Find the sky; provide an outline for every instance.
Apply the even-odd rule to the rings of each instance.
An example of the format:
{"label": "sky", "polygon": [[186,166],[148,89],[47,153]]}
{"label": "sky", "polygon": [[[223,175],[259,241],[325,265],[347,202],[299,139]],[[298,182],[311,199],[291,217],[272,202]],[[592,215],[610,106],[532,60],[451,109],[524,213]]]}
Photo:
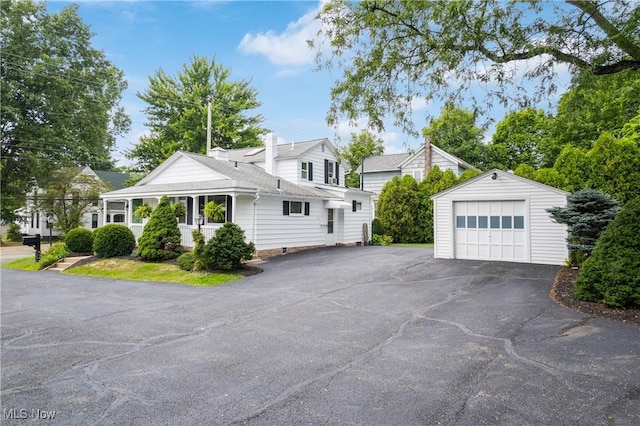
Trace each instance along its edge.
{"label": "sky", "polygon": [[[319,22],[314,18],[320,6],[319,0],[274,1],[77,1],[80,17],[93,33],[92,46],[105,52],[107,59],[124,72],[129,87],[123,94],[121,105],[132,120],[131,131],[119,138],[114,156],[119,166],[132,165],[123,153],[135,146],[142,135],[149,134],[145,126],[146,116],[142,111],[146,104],[136,96],[136,92],[145,92],[151,76],[161,69],[170,76],[176,76],[184,64],[188,64],[193,55],[215,58],[217,63],[231,70],[230,81],[247,80],[256,89],[261,107],[248,113],[264,116],[263,126],[277,134],[281,144],[327,137],[337,146],[348,144],[351,133],[365,130],[342,122],[335,127],[328,127],[325,118],[330,105],[330,88],[339,75],[328,71],[315,72],[314,53],[307,45],[307,40],[314,38],[319,28]],[[389,123],[384,133],[378,134],[384,141],[386,155],[416,149],[422,141],[406,135]],[[414,110],[415,126],[418,130],[427,125],[425,116],[438,117],[441,107],[440,103],[420,104]],[[48,1],[47,10],[54,14],[72,2]],[[506,112],[497,107],[490,118],[498,122]],[[485,133],[485,140],[489,140],[493,130],[491,126]]]}

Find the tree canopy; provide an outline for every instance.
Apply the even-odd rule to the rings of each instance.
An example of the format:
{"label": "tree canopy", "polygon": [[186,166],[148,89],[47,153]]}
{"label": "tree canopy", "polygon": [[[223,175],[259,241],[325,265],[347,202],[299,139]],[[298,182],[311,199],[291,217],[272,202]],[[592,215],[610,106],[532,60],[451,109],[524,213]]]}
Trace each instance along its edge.
{"label": "tree canopy", "polygon": [[380,155],[384,154],[384,141],[380,138],[367,131],[359,133],[352,133],[350,142],[344,147],[337,148],[340,157],[348,163],[349,170],[345,178],[345,182],[346,186],[356,188],[360,187],[360,174],[355,171],[360,165],[363,158]]}
{"label": "tree canopy", "polygon": [[210,60],[199,56],[193,56],[189,64],[184,64],[181,71],[174,77],[168,75],[160,68],[149,80],[149,87],[137,96],[148,104],[144,111],[148,117],[147,125],[152,134],[142,137],[138,145],[127,153],[128,158],[136,160],[138,171],[149,171],[156,167],[178,150],[204,154],[207,148],[207,103],[211,102],[212,135],[211,139],[212,147],[239,148],[261,145],[260,135],[268,133],[267,129],[260,127],[264,117],[258,114],[250,116],[247,112],[260,106],[257,97],[257,91],[251,87],[249,81],[230,81],[231,70],[217,63],[214,58]]}
{"label": "tree canopy", "polygon": [[0,127],[2,136],[1,171],[2,218],[11,220],[15,209],[23,205],[35,177],[42,186],[50,172],[64,167],[88,165],[94,169],[109,170],[114,166],[111,154],[117,136],[128,130],[131,121],[119,105],[122,93],[127,85],[120,70],[107,60],[105,54],[91,46],[92,33],[77,15],[78,5],[71,5],[54,14],[47,13],[45,3],[28,0],[22,1],[8,0],[0,2],[1,15],[0,20],[0,69],[2,84],[0,107]]}
{"label": "tree canopy", "polygon": [[[371,127],[377,130],[384,129],[383,119],[388,115],[393,116],[395,123],[411,134],[416,134],[412,121],[411,104],[414,99],[443,99],[461,102],[471,89],[484,92],[489,100],[480,104],[479,99],[473,99],[477,109],[490,108],[495,101],[520,107],[529,107],[557,90],[555,78],[561,65],[567,66],[573,74],[609,75],[629,70],[637,73],[640,69],[640,3],[624,0],[571,1],[557,3],[535,0],[525,2],[511,0],[447,1],[366,0],[355,2],[344,0],[330,0],[324,4],[318,16],[323,25],[317,42],[309,42],[318,51],[316,62],[319,69],[338,69],[342,74],[331,90],[332,103],[327,116],[329,124],[335,124],[343,114],[352,122],[366,115]],[[534,89],[527,88],[525,82],[534,83]]]}

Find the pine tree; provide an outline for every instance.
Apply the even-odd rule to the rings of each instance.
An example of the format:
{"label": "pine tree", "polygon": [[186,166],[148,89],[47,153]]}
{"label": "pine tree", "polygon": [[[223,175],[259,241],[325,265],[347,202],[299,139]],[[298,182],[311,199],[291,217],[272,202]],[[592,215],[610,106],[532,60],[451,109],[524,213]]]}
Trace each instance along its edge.
{"label": "pine tree", "polygon": [[163,196],[159,204],[153,211],[149,220],[145,226],[143,232],[138,242],[138,253],[144,260],[161,260],[177,258],[182,253],[181,238],[181,233],[177,223],[176,217],[167,197]]}

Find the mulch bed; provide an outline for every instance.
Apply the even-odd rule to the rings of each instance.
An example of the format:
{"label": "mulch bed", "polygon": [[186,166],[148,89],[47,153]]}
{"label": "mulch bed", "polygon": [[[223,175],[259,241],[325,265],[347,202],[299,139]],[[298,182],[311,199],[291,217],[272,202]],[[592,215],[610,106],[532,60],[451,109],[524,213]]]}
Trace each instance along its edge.
{"label": "mulch bed", "polygon": [[607,307],[601,304],[580,300],[574,296],[573,291],[578,274],[578,270],[566,267],[562,267],[558,273],[553,284],[550,294],[551,299],[557,303],[569,309],[594,317],[605,318],[626,323],[631,323],[640,325],[640,309],[636,308],[622,309]]}

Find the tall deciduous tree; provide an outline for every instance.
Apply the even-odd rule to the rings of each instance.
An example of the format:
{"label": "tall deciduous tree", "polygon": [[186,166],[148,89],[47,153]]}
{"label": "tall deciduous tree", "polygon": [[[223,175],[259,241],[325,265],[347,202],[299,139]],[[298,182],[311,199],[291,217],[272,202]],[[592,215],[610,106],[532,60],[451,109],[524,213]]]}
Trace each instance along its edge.
{"label": "tall deciduous tree", "polygon": [[339,156],[346,161],[350,169],[347,175],[345,176],[346,186],[356,188],[360,187],[360,174],[356,171],[365,157],[380,155],[384,153],[384,141],[380,138],[367,131],[359,133],[352,133],[350,142],[344,147],[338,148]]}
{"label": "tall deciduous tree", "polygon": [[485,159],[486,146],[482,143],[483,131],[476,125],[476,118],[473,112],[459,108],[451,104],[447,104],[442,110],[440,116],[430,122],[429,126],[423,129],[423,135],[431,138],[432,143],[449,153],[458,157],[476,166],[481,167]]}
{"label": "tall deciduous tree", "polygon": [[[470,88],[484,90],[490,97],[503,103],[527,107],[556,90],[555,79],[558,65],[568,65],[571,72],[585,72],[597,75],[613,74],[626,70],[640,71],[640,4],[625,0],[569,1],[562,4],[537,0],[523,2],[516,0],[434,1],[368,0],[354,2],[346,0],[330,0],[323,5],[318,17],[323,24],[319,39],[321,44],[310,43],[318,49],[317,64],[319,68],[338,69],[343,73],[331,89],[332,103],[328,113],[328,122],[336,124],[342,114],[353,122],[364,115],[376,131],[384,128],[383,119],[389,114],[406,130],[414,133],[411,112],[411,101],[415,98],[430,100],[436,98],[460,101]],[[514,64],[525,60],[530,60],[525,71],[517,72]],[[475,102],[478,108],[490,107],[491,103]],[[534,83],[535,89],[526,88],[527,82]]]}
{"label": "tall deciduous tree", "polygon": [[188,64],[183,65],[182,70],[174,77],[168,75],[160,68],[149,80],[149,86],[144,92],[138,93],[138,97],[149,105],[144,110],[148,117],[147,125],[151,132],[149,136],[142,137],[138,145],[128,152],[127,156],[136,161],[139,171],[149,171],[156,167],[178,150],[205,154],[207,146],[207,105],[211,101],[211,111],[212,147],[239,148],[261,145],[260,135],[267,133],[267,129],[260,127],[264,117],[258,114],[252,116],[247,112],[261,106],[257,99],[257,91],[251,87],[249,81],[230,81],[231,70],[217,63],[214,58],[210,60],[195,55]]}
{"label": "tall deciduous tree", "polygon": [[550,145],[551,127],[554,119],[542,110],[530,108],[509,113],[498,123],[487,152],[489,164],[488,168],[496,167],[505,170],[513,170],[521,164],[526,164],[536,168],[541,166],[546,147]]}
{"label": "tall deciduous tree", "polygon": [[90,28],[79,19],[77,5],[72,5],[55,14],[47,13],[45,4],[40,2],[8,0],[0,2],[1,15],[0,20],[0,71],[2,82],[0,106],[0,125],[2,138],[1,171],[2,219],[13,219],[13,211],[23,205],[32,179],[37,176],[41,186],[45,185],[44,178],[54,170],[72,165],[88,165],[95,169],[110,170],[113,166],[111,153],[118,135],[128,130],[131,121],[119,105],[122,92],[126,87],[122,72],[107,60],[103,52],[92,47]]}

